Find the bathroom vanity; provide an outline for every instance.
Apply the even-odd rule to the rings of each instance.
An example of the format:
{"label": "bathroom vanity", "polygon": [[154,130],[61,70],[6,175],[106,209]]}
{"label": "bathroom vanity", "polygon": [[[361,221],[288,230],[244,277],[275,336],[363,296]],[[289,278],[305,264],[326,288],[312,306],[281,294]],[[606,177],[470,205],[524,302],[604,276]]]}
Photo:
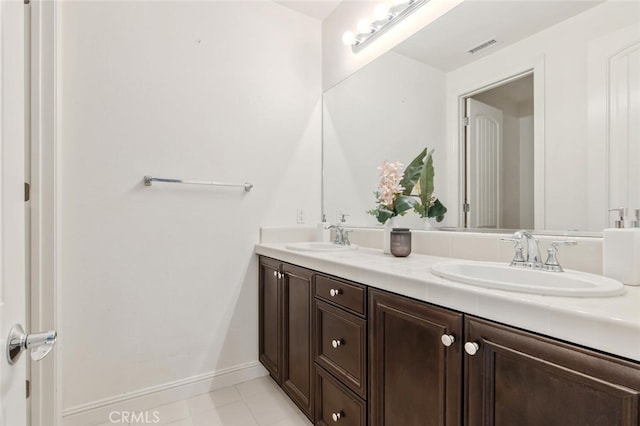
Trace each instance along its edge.
{"label": "bathroom vanity", "polygon": [[520,294],[453,283],[430,274],[430,265],[447,259],[415,254],[405,259],[383,256],[379,250],[362,249],[343,253],[301,253],[287,250],[283,244],[260,244],[255,248],[259,258],[259,343],[260,361],[297,406],[316,424],[387,425],[640,425],[640,317],[637,313],[640,291],[629,287],[624,295],[605,298],[567,298]]}

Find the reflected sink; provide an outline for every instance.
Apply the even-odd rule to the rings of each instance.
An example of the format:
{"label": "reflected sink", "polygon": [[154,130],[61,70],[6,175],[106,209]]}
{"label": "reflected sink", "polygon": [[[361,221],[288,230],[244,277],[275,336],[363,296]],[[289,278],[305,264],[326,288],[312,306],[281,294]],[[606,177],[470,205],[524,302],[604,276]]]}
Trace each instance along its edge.
{"label": "reflected sink", "polygon": [[624,285],[618,281],[603,276],[575,271],[553,272],[526,269],[514,267],[501,263],[462,261],[450,261],[436,264],[431,267],[431,272],[435,275],[456,282],[483,287],[517,292],[556,296],[587,297],[598,297],[619,295],[624,293]]}
{"label": "reflected sink", "polygon": [[355,245],[345,245],[335,244],[331,242],[300,242],[298,243],[290,243],[285,246],[287,249],[299,251],[322,252],[336,252],[356,250],[359,247]]}

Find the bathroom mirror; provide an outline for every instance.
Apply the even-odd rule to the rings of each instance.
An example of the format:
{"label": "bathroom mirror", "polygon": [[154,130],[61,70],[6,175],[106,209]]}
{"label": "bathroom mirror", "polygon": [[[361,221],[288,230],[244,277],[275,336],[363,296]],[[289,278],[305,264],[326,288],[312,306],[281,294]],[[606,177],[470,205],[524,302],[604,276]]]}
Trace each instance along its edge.
{"label": "bathroom mirror", "polygon": [[[608,209],[614,207],[640,208],[640,69],[640,7],[638,2],[589,2],[465,1],[430,25],[325,92],[323,98],[323,211],[328,221],[335,222],[345,213],[349,226],[378,226],[377,220],[366,212],[374,207],[379,165],[386,160],[408,164],[425,146],[434,150],[435,194],[448,209],[444,222],[425,221],[412,212],[401,218],[399,224],[416,229],[434,227],[495,229],[500,228],[529,228],[560,233],[600,231],[610,223]],[[484,109],[474,116],[472,101],[500,109],[504,120],[500,126],[502,145],[497,154],[473,154],[471,132],[463,117],[486,116]],[[488,220],[473,219],[469,213],[484,202],[497,212]],[[533,99],[522,98],[522,86],[509,93],[508,86],[527,80]],[[501,170],[481,179],[468,160],[475,155],[476,170]],[[500,90],[504,99],[496,102]]]}

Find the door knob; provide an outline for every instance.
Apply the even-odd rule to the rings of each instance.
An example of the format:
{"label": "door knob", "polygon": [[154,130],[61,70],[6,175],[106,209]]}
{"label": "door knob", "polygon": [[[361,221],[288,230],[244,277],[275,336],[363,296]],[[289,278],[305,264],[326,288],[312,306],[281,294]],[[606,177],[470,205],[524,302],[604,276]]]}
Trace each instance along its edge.
{"label": "door knob", "polygon": [[474,342],[466,342],[464,346],[464,349],[467,353],[468,354],[473,356],[474,355],[478,352],[480,348],[478,343]]}
{"label": "door knob", "polygon": [[446,334],[445,334],[441,336],[441,341],[444,346],[448,347],[452,345],[456,340],[454,335]]}
{"label": "door knob", "polygon": [[35,361],[40,361],[52,350],[57,338],[57,331],[51,331],[29,334],[25,333],[21,325],[17,324],[12,327],[7,340],[7,350],[6,350],[8,362],[12,365],[16,363],[21,353],[27,349],[31,349],[31,358]]}

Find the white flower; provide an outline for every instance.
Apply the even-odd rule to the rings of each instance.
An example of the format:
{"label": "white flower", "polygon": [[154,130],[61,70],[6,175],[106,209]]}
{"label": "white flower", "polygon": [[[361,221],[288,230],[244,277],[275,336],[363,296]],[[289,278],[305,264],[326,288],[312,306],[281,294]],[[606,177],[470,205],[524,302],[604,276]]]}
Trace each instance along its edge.
{"label": "white flower", "polygon": [[392,209],[397,195],[402,193],[405,189],[400,183],[403,176],[402,170],[404,166],[403,164],[396,161],[392,163],[385,161],[378,169],[380,172],[380,176],[378,196],[378,202],[385,207]]}

